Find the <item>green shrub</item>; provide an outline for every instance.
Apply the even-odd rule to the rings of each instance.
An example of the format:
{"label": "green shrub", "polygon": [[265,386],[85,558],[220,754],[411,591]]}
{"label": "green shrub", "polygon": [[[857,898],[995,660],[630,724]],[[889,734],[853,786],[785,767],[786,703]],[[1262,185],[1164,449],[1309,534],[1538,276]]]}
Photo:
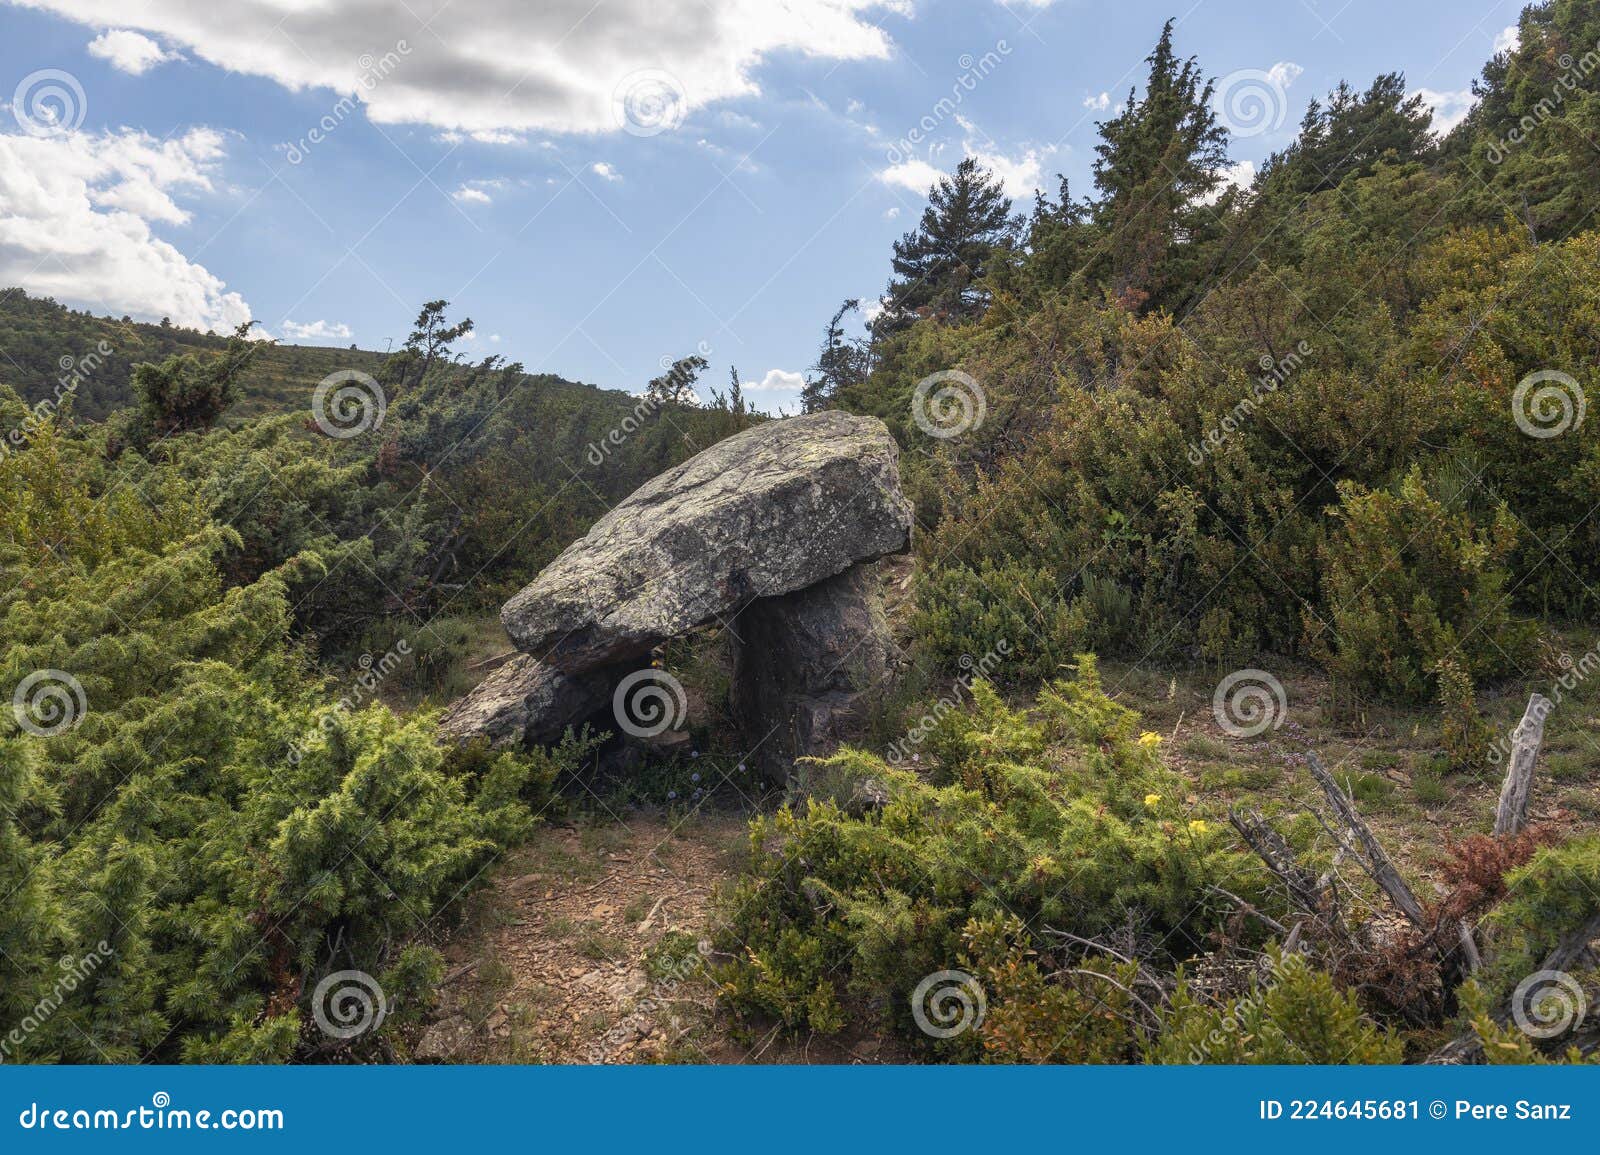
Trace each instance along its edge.
{"label": "green shrub", "polygon": [[1453,511],[1429,494],[1420,469],[1413,468],[1394,493],[1367,490],[1353,483],[1341,484],[1336,529],[1322,549],[1323,611],[1307,610],[1305,620],[1312,651],[1347,688],[1365,697],[1417,702],[1434,695],[1440,660],[1456,661],[1466,676],[1475,681],[1516,674],[1531,657],[1535,634],[1530,624],[1512,619],[1509,605],[1507,560],[1517,541],[1516,521],[1502,504],[1486,527],[1478,525],[1466,511]]}
{"label": "green shrub", "polygon": [[1196,995],[1181,978],[1158,1040],[1148,1049],[1149,1062],[1169,1064],[1392,1064],[1402,1061],[1402,1040],[1370,1022],[1363,1014],[1355,993],[1338,989],[1326,973],[1312,968],[1302,954],[1269,952],[1270,975],[1253,978],[1249,992],[1220,1006]]}
{"label": "green shrub", "polygon": [[774,1016],[793,1029],[837,1030],[851,1002],[865,1000],[905,1025],[909,994],[924,976],[957,965],[969,923],[1019,915],[1032,928],[1048,925],[1088,936],[1133,923],[1160,952],[1195,951],[1229,908],[1207,884],[1260,898],[1265,886],[1257,862],[1232,849],[1225,824],[1185,808],[1186,785],[1161,762],[1157,735],[1137,733],[1137,715],[1104,695],[1093,657],[1080,656],[1078,677],[1040,692],[1034,718],[1006,706],[980,682],[972,711],[947,717],[932,756],[948,784],[937,785],[860,750],[843,749],[824,764],[850,776],[875,778],[886,789],[887,804],[854,817],[829,800],[815,798],[752,822],[750,871],[722,897],[726,947],[738,956],[721,974],[723,994],[737,1010]]}

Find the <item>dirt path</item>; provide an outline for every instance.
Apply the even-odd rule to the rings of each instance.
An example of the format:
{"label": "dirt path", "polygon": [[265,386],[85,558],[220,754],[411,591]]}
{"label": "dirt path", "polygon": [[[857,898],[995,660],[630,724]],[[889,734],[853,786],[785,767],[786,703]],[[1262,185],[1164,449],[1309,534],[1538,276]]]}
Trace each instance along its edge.
{"label": "dirt path", "polygon": [[447,971],[431,1026],[417,1039],[413,1054],[421,1061],[601,1063],[707,1059],[695,1053],[697,1035],[710,1016],[710,985],[698,974],[696,946],[706,932],[707,909],[714,886],[732,872],[748,826],[743,816],[704,813],[685,820],[677,816],[629,817],[625,823],[546,828],[504,862],[476,903],[469,922],[446,949]]}

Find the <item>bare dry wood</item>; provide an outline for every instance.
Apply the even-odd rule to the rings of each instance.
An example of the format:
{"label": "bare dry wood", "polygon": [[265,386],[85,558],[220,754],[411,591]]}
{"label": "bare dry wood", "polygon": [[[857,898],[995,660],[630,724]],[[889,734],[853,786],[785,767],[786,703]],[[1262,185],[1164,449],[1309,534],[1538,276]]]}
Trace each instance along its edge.
{"label": "bare dry wood", "polygon": [[1301,867],[1286,841],[1257,811],[1230,810],[1229,820],[1244,841],[1286,886],[1295,904],[1306,913],[1314,916],[1321,913],[1329,893],[1312,874]]}
{"label": "bare dry wood", "polygon": [[[1595,912],[1581,925],[1565,934],[1537,968],[1543,971],[1569,971],[1588,953],[1589,944],[1600,938],[1600,912]],[[1427,1057],[1427,1064],[1457,1064],[1478,1062],[1481,1057],[1482,1045],[1475,1032],[1469,1031],[1440,1047]],[[1513,1008],[1509,997],[1491,1012],[1491,1019],[1502,1027],[1513,1019]]]}
{"label": "bare dry wood", "polygon": [[1543,739],[1545,718],[1553,707],[1553,702],[1535,692],[1530,697],[1524,716],[1514,731],[1512,751],[1499,799],[1493,831],[1496,836],[1516,835],[1526,826],[1533,773]]}
{"label": "bare dry wood", "polygon": [[1331,807],[1356,842],[1350,848],[1366,871],[1415,927],[1426,929],[1425,913],[1414,893],[1396,869],[1387,853],[1370,828],[1358,814],[1351,798],[1339,785],[1317,754],[1309,753],[1307,759],[1309,769],[1326,796]]}

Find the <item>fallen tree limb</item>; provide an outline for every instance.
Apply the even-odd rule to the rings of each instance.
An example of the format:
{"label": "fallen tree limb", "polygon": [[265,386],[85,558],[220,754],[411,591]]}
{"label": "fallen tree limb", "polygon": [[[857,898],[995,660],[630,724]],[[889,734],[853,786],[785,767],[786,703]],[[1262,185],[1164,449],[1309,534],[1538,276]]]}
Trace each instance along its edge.
{"label": "fallen tree limb", "polygon": [[1229,815],[1230,822],[1243,840],[1287,887],[1295,904],[1311,917],[1320,915],[1330,892],[1309,872],[1302,868],[1295,857],[1292,849],[1279,833],[1256,811],[1233,809]]}
{"label": "fallen tree limb", "polygon": [[1317,754],[1309,753],[1306,759],[1309,769],[1323,791],[1332,809],[1355,840],[1356,845],[1349,847],[1365,870],[1413,924],[1420,929],[1426,929],[1426,919],[1422,906],[1409,886],[1393,865],[1392,861],[1370,828],[1358,814],[1350,797],[1339,785]]}
{"label": "fallen tree limb", "polygon": [[[1565,934],[1541,962],[1539,971],[1567,972],[1587,953],[1590,943],[1600,937],[1600,911],[1596,911],[1581,925]],[[1428,1056],[1426,1064],[1459,1064],[1476,1062],[1481,1055],[1482,1044],[1475,1031],[1468,1031],[1440,1047]],[[1509,996],[1490,1013],[1491,1020],[1503,1027],[1514,1018],[1513,995]]]}

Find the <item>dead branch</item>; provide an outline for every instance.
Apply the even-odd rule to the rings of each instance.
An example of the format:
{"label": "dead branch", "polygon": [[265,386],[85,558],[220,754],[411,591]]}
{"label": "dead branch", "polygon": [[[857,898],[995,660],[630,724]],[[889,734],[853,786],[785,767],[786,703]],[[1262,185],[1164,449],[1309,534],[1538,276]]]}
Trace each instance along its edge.
{"label": "dead branch", "polygon": [[1258,909],[1247,901],[1221,887],[1211,884],[1207,889],[1231,901],[1245,913],[1254,916],[1280,935],[1286,936],[1291,932],[1284,925]]}
{"label": "dead branch", "polygon": [[1272,873],[1286,885],[1295,904],[1306,913],[1314,916],[1320,914],[1328,893],[1318,880],[1300,866],[1287,842],[1258,812],[1232,809],[1228,819],[1244,841],[1263,861]]}
{"label": "dead branch", "polygon": [[1417,928],[1426,929],[1426,920],[1422,906],[1409,886],[1393,865],[1392,861],[1370,828],[1359,815],[1350,796],[1340,787],[1319,756],[1313,752],[1307,755],[1308,767],[1326,796],[1332,809],[1357,842],[1351,849],[1369,875]]}
{"label": "dead branch", "polygon": [[1513,747],[1497,808],[1493,831],[1496,836],[1516,835],[1526,824],[1534,769],[1542,743],[1545,718],[1553,707],[1553,702],[1535,692],[1530,697],[1524,716],[1513,732]]}

